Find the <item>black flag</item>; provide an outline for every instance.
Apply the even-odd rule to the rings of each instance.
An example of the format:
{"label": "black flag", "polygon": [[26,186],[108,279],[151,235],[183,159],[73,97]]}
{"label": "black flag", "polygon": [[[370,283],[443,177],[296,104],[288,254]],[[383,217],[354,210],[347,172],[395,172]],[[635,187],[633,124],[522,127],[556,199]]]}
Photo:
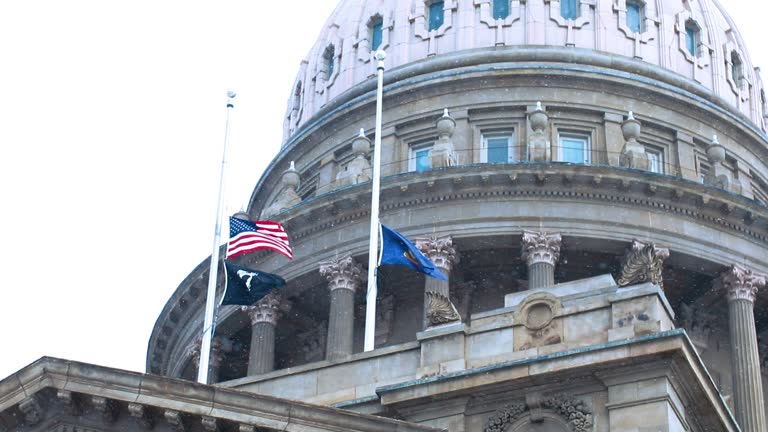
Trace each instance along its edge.
{"label": "black flag", "polygon": [[285,285],[285,280],[279,276],[272,274],[239,266],[230,263],[225,261],[226,285],[224,294],[221,305],[253,305],[275,288],[280,287]]}

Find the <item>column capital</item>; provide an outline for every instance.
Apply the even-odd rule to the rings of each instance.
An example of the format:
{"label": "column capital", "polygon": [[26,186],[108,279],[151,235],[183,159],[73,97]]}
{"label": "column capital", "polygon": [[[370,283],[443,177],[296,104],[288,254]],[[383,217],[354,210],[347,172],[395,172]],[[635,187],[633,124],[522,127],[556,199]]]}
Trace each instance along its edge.
{"label": "column capital", "polygon": [[766,275],[755,273],[750,269],[734,264],[720,274],[715,284],[717,288],[724,289],[729,302],[737,300],[747,300],[754,303],[758,289],[766,285]]}
{"label": "column capital", "polygon": [[329,283],[329,290],[333,291],[337,289],[347,289],[354,292],[360,285],[362,281],[362,267],[355,262],[353,258],[348,256],[344,258],[334,260],[322,263],[319,270],[322,276],[326,277]]}
{"label": "column capital", "polygon": [[448,273],[452,270],[453,266],[459,262],[459,258],[451,236],[439,237],[415,238],[414,242],[418,249],[440,269]]}
{"label": "column capital", "polygon": [[274,326],[284,313],[290,309],[290,303],[284,300],[282,296],[277,291],[273,290],[258,302],[251,306],[241,306],[241,311],[246,312],[251,320],[251,324],[254,325],[260,322],[266,322]]}
{"label": "column capital", "polygon": [[622,262],[620,275],[617,282],[619,286],[626,286],[636,283],[651,282],[663,288],[663,282],[662,273],[664,260],[669,257],[669,249],[656,247],[655,243],[645,243],[636,239],[632,241],[631,247],[626,252]]}
{"label": "column capital", "polygon": [[562,239],[560,233],[536,232],[523,230],[522,247],[522,257],[526,262],[528,266],[539,263],[545,263],[554,266],[559,257]]}
{"label": "column capital", "polygon": [[[221,336],[215,336],[212,341],[209,364],[214,368],[218,367],[223,361],[226,353],[232,352],[233,347],[233,343],[231,339]],[[192,344],[188,348],[188,354],[196,368],[199,367],[202,342],[202,336],[198,336]]]}

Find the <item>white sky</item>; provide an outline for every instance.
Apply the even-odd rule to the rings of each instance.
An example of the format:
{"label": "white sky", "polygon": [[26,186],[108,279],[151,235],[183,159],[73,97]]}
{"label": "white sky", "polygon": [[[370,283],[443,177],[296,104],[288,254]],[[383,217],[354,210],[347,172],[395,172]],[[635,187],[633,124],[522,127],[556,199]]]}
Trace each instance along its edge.
{"label": "white sky", "polygon": [[[227,202],[230,214],[245,205],[263,169],[279,150],[285,106],[298,68],[337,1],[321,0],[294,2],[223,0],[215,2],[168,0],[105,1],[101,0],[25,0],[0,3],[0,202],[4,203],[0,213],[0,380],[43,355],[48,355],[143,372],[147,345],[155,320],[179,282],[211,252],[219,171],[224,132],[226,89],[238,91],[231,120]],[[758,2],[722,0],[741,30],[755,63],[768,68],[768,57],[760,32],[768,7]]]}

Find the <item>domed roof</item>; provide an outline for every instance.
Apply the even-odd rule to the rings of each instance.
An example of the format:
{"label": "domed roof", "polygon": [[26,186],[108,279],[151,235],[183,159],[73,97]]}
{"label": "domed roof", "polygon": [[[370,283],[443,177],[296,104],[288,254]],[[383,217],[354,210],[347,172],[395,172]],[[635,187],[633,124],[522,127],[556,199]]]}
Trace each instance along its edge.
{"label": "domed roof", "polygon": [[[554,46],[593,50],[635,59],[683,76],[696,86],[725,101],[727,105],[747,117],[764,130],[765,97],[762,84],[736,27],[717,0],[397,0],[342,0],[326,23],[317,41],[301,65],[288,105],[284,131],[285,142],[310,119],[338,96],[374,76],[376,65],[373,55],[376,47],[387,51],[386,68],[390,70],[436,57],[479,48],[496,47],[500,50],[511,50],[518,47]],[[579,63],[577,57],[562,60]]]}

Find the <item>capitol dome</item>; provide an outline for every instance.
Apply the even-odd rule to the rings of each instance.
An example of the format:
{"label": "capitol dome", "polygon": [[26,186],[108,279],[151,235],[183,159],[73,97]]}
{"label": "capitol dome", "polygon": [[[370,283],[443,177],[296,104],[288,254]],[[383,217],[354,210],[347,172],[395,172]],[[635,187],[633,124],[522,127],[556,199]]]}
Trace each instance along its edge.
{"label": "capitol dome", "polygon": [[[436,2],[407,0],[348,0],[340,3],[324,26],[315,44],[301,65],[288,105],[284,136],[288,140],[318,114],[350,98],[359,84],[369,81],[375,72],[374,50],[382,49],[387,51],[386,67],[393,72],[390,81],[401,77],[438,73],[472,66],[532,62],[537,64],[566,63],[615,68],[631,74],[665,82],[686,79],[691,90],[750,119],[763,130],[766,105],[762,83],[737,28],[717,0],[684,1],[600,0],[535,1],[449,0]],[[529,56],[523,54],[531,49],[544,46],[570,48]],[[626,58],[649,64],[631,63]]]}
{"label": "capitol dome", "polygon": [[[768,274],[768,148],[762,83],[736,28],[716,0],[419,0],[381,1],[341,0],[299,71],[288,105],[283,144],[254,189],[244,218],[281,222],[291,241],[293,260],[267,250],[236,257],[235,264],[280,275],[288,283],[273,296],[243,309],[227,306],[219,309],[212,380],[221,386],[404,419],[458,431],[496,432],[534,430],[766,430],[763,384],[768,380],[768,317],[764,313],[768,298],[760,293]],[[396,265],[379,267],[374,351],[363,351],[371,205],[377,74],[373,51],[386,49],[382,115],[380,221],[410,239],[449,278],[445,282]],[[182,281],[157,320],[148,348],[147,371],[187,379],[195,375],[209,262],[205,260]],[[567,426],[558,410],[577,407],[582,422]]]}

